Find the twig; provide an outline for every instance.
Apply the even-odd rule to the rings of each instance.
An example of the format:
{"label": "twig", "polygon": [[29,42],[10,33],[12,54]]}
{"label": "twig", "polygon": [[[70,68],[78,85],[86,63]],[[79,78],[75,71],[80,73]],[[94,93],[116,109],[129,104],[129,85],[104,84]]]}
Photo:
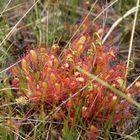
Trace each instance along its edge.
{"label": "twig", "polygon": [[[130,42],[128,55],[126,68],[125,79],[125,84],[126,86],[128,72],[129,65],[130,63],[131,55],[133,44],[134,35],[135,31],[137,18],[139,8],[138,10],[136,10],[135,14],[135,18],[134,19],[132,31],[131,36]],[[139,7],[140,1],[140,0],[137,0],[137,4],[136,7]]]}
{"label": "twig", "polygon": [[119,23],[125,18],[135,12],[138,11],[139,7],[140,6],[135,6],[137,7],[134,7],[128,11],[120,18],[114,23],[108,32],[103,39],[102,42],[105,43],[109,36]]}

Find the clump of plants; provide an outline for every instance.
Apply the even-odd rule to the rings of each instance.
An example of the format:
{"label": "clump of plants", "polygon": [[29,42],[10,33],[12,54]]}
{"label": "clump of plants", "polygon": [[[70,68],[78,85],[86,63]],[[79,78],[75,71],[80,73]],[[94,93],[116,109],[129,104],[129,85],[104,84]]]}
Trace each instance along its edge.
{"label": "clump of plants", "polygon": [[[100,133],[100,129],[103,124],[106,124],[110,129],[114,126],[122,126],[128,118],[132,117],[132,113],[127,109],[131,104],[125,99],[119,96],[111,90],[106,87],[100,83],[85,74],[80,72],[78,68],[82,69],[90,73],[95,75],[99,78],[108,83],[112,86],[121,91],[127,96],[129,97],[135,92],[132,90],[126,90],[126,87],[124,83],[126,68],[124,63],[120,61],[115,61],[119,58],[116,53],[117,49],[114,47],[109,47],[102,43],[100,36],[102,30],[100,29],[95,32],[90,32],[88,20],[86,20],[80,32],[72,40],[70,44],[62,50],[60,56],[60,47],[56,44],[52,45],[50,49],[46,46],[40,45],[34,49],[28,51],[22,59],[20,65],[12,67],[12,86],[16,88],[21,97],[25,97],[31,101],[35,106],[39,107],[44,106],[44,114],[47,116],[51,112],[52,119],[62,122],[67,119],[67,122],[71,125],[75,123],[76,107],[80,106],[79,115],[88,130],[88,134],[91,139],[95,139]],[[108,133],[104,133],[101,134],[105,136]],[[107,120],[111,120],[111,124],[106,122],[110,122]],[[58,110],[59,105],[61,105]]]}

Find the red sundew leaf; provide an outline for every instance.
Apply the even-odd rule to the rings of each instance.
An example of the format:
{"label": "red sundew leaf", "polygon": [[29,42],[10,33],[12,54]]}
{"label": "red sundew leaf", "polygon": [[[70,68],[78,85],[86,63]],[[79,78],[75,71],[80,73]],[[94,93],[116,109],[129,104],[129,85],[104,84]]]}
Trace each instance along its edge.
{"label": "red sundew leaf", "polygon": [[91,125],[90,130],[89,128],[88,135],[89,139],[94,140],[97,138],[99,132],[98,128],[93,125]]}
{"label": "red sundew leaf", "polygon": [[112,57],[116,58],[117,56],[115,52],[117,51],[117,48],[113,47],[111,47],[111,49],[110,47],[108,51]]}
{"label": "red sundew leaf", "polygon": [[73,78],[72,77],[70,81],[72,81],[68,84],[70,84],[69,87],[72,91],[77,88],[79,82],[75,81],[77,80]]}
{"label": "red sundew leaf", "polygon": [[121,114],[115,114],[114,116],[114,120],[115,120],[128,119],[132,117],[132,114],[128,112],[129,113]]}
{"label": "red sundew leaf", "polygon": [[92,116],[94,112],[92,112],[94,111],[88,108],[86,110],[82,112],[82,114],[83,118],[87,120],[91,119]]}
{"label": "red sundew leaf", "polygon": [[20,126],[20,123],[15,120],[8,120],[10,119],[6,120],[6,126],[7,126],[16,130],[18,130]]}
{"label": "red sundew leaf", "polygon": [[18,77],[19,73],[19,72],[18,68],[14,66],[13,68],[12,66],[11,72],[14,77]]}
{"label": "red sundew leaf", "polygon": [[34,65],[37,65],[38,57],[38,56],[36,52],[37,51],[31,50],[30,51],[30,58]]}
{"label": "red sundew leaf", "polygon": [[98,133],[90,131],[88,131],[88,136],[90,140],[95,140],[97,138],[98,134]]}
{"label": "red sundew leaf", "polygon": [[27,76],[26,76],[26,81],[27,79],[28,84],[32,84],[33,82],[33,78],[30,76],[31,77]]}
{"label": "red sundew leaf", "polygon": [[40,103],[41,97],[36,96],[32,96],[31,95],[30,100],[37,105]]}
{"label": "red sundew leaf", "polygon": [[59,60],[56,58],[53,60],[53,66],[56,70],[60,64]]}
{"label": "red sundew leaf", "polygon": [[116,72],[121,74],[121,76],[124,76],[125,75],[126,67],[123,63],[118,63],[120,64],[117,64],[114,68]]}
{"label": "red sundew leaf", "polygon": [[82,69],[87,70],[85,71],[90,71],[91,67],[90,67],[85,63],[87,62],[81,64]]}
{"label": "red sundew leaf", "polygon": [[63,79],[63,82],[65,87],[69,87],[70,83],[70,78],[67,77]]}
{"label": "red sundew leaf", "polygon": [[[128,119],[132,117],[132,114],[128,112],[129,113],[121,114],[114,114],[113,119],[113,123],[115,123],[121,120],[122,119]],[[99,114],[96,119],[99,121],[106,121],[110,119],[111,117],[110,112],[109,114],[103,115]]]}
{"label": "red sundew leaf", "polygon": [[19,87],[19,80],[20,79],[16,78],[12,80],[12,86],[15,87]]}
{"label": "red sundew leaf", "polygon": [[43,96],[44,97],[45,97],[44,94],[39,91],[36,90],[35,92],[31,94],[29,98],[36,104],[38,104]]}
{"label": "red sundew leaf", "polygon": [[51,51],[50,51],[56,58],[58,56],[59,48],[58,44],[53,44],[52,48],[51,46]]}

